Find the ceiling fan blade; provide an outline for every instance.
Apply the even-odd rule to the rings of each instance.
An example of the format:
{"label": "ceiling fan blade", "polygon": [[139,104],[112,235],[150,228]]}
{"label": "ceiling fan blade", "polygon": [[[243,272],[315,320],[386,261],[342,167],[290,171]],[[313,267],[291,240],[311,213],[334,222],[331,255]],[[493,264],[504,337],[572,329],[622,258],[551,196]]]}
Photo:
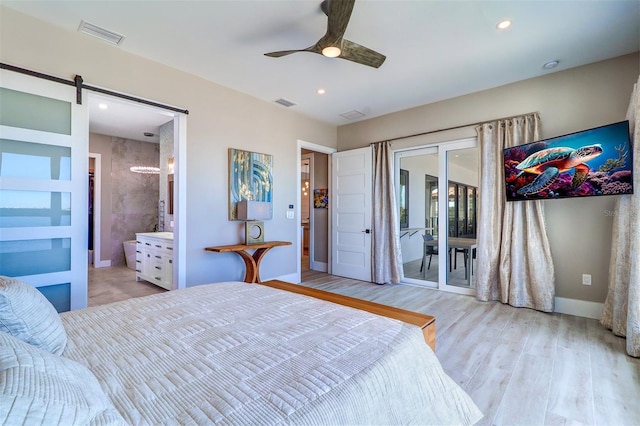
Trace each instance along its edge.
{"label": "ceiling fan blade", "polygon": [[386,56],[358,44],[345,39],[342,39],[342,52],[340,58],[376,68],[379,68],[384,63]]}
{"label": "ceiling fan blade", "polygon": [[277,58],[299,52],[302,52],[306,50],[287,50],[285,51],[279,51],[267,53],[263,54],[266,56]]}
{"label": "ceiling fan blade", "polygon": [[336,41],[342,38],[346,30],[356,0],[327,0],[328,21],[327,28],[327,32],[324,38],[328,38],[333,39],[330,41]]}
{"label": "ceiling fan blade", "polygon": [[321,50],[317,47],[319,46],[315,45],[309,47],[305,49],[289,50],[272,52],[263,54],[266,56],[272,57],[276,58],[300,52],[304,52],[321,53]]}

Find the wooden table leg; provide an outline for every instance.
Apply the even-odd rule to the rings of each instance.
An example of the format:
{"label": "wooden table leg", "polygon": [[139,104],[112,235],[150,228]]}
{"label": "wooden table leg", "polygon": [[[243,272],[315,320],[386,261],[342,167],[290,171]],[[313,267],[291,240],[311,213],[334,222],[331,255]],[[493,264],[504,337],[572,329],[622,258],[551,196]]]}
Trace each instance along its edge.
{"label": "wooden table leg", "polygon": [[257,266],[255,261],[251,254],[243,250],[235,251],[244,261],[245,265],[245,275],[244,282],[249,283],[255,283],[257,276]]}
{"label": "wooden table leg", "polygon": [[268,247],[266,248],[259,248],[255,250],[253,254],[249,254],[246,250],[241,250],[235,251],[244,261],[246,270],[244,282],[249,283],[261,283],[259,272],[260,264],[263,257],[272,247]]}
{"label": "wooden table leg", "polygon": [[256,268],[256,274],[254,283],[261,283],[260,274],[259,275],[260,265],[261,261],[264,256],[272,247],[269,247],[265,248],[261,248],[256,250],[253,254],[253,259],[255,260]]}

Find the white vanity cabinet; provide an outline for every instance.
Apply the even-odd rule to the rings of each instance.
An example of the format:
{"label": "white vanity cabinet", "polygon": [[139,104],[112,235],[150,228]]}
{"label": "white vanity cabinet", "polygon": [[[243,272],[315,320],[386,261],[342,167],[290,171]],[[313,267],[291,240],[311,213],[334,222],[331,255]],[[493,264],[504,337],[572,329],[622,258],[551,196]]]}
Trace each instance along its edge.
{"label": "white vanity cabinet", "polygon": [[154,232],[150,233],[136,233],[136,281],[144,280],[150,282],[168,290],[173,289],[173,233],[169,232]]}

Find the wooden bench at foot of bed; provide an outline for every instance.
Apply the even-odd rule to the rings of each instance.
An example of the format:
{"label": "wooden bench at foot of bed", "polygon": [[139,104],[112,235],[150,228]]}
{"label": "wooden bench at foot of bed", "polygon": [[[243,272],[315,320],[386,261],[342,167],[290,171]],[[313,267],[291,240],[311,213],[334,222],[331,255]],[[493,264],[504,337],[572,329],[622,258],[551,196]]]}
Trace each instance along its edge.
{"label": "wooden bench at foot of bed", "polygon": [[272,280],[259,283],[259,285],[263,285],[278,289],[305,295],[319,299],[362,310],[378,315],[387,317],[415,325],[421,328],[424,336],[425,341],[432,349],[435,353],[436,343],[436,326],[435,317],[428,315],[405,310],[364,300],[299,285],[277,280]]}

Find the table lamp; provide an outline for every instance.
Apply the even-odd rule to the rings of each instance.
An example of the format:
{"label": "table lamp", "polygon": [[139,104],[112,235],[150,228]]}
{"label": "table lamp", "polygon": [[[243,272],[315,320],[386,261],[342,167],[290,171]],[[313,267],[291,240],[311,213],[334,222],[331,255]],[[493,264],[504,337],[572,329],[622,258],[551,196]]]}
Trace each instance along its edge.
{"label": "table lamp", "polygon": [[237,202],[237,219],[245,221],[245,245],[264,243],[264,220],[272,218],[272,211],[270,202],[255,201],[251,200]]}

